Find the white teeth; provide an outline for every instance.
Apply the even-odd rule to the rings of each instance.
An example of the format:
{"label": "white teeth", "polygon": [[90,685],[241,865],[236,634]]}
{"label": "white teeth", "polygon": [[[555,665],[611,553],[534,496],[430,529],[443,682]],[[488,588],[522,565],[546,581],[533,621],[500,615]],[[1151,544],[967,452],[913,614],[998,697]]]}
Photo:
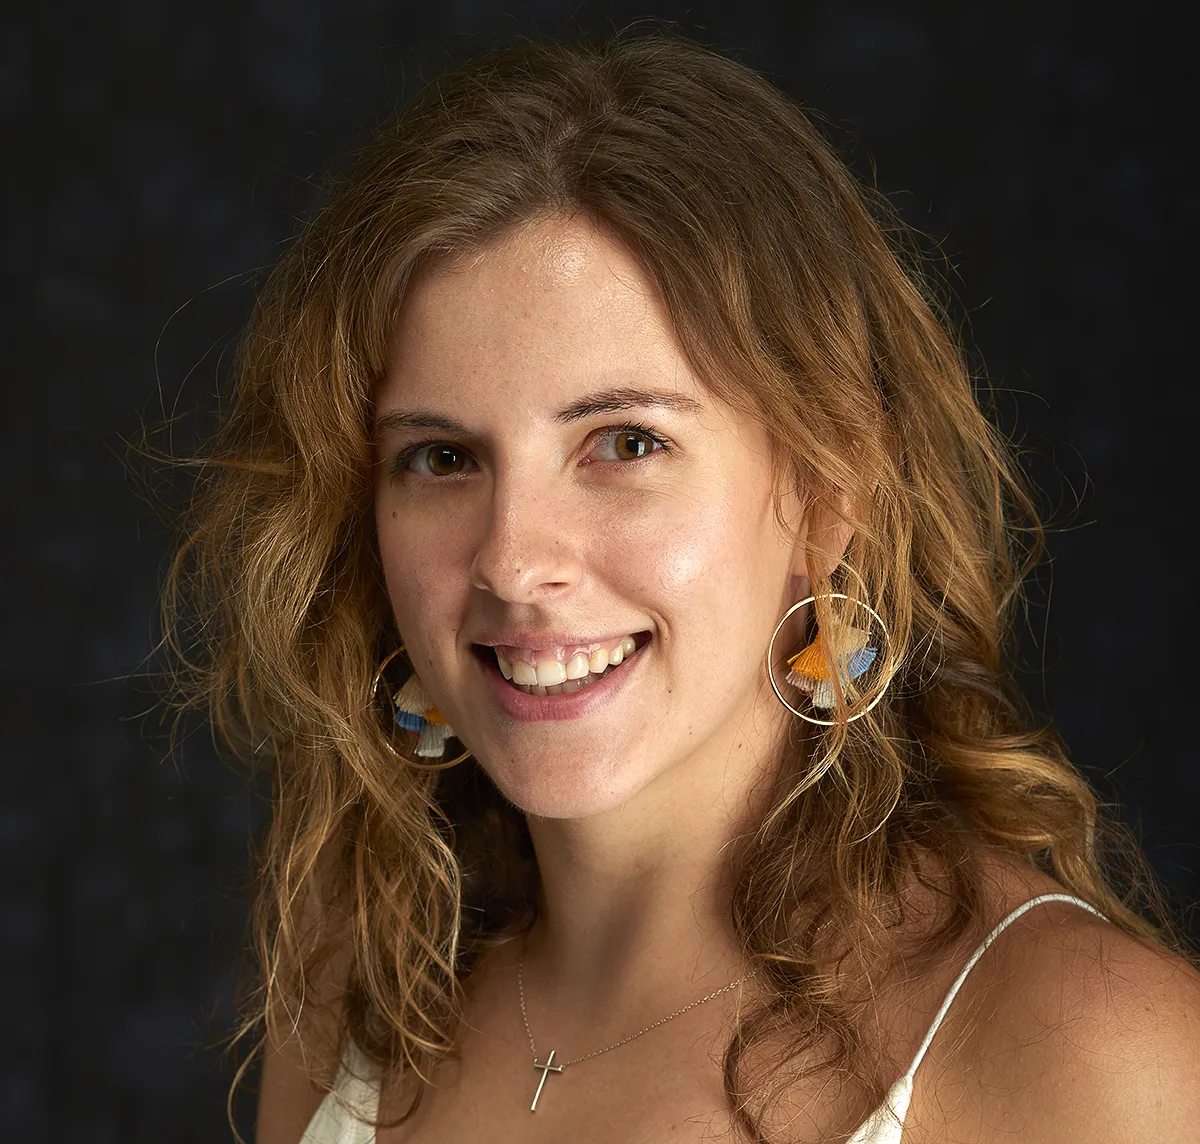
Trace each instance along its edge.
{"label": "white teeth", "polygon": [[518,660],[512,666],[512,683],[524,686],[538,686],[538,681],[537,673],[534,667],[524,661]]}
{"label": "white teeth", "polygon": [[534,649],[524,649],[510,662],[497,649],[495,653],[499,669],[504,678],[517,686],[530,689],[529,693],[534,695],[561,694],[579,690],[593,682],[610,668],[618,666],[638,648],[634,636],[623,636],[613,648],[602,647],[591,653],[577,651],[565,663],[558,659],[547,659],[534,662],[535,653]]}

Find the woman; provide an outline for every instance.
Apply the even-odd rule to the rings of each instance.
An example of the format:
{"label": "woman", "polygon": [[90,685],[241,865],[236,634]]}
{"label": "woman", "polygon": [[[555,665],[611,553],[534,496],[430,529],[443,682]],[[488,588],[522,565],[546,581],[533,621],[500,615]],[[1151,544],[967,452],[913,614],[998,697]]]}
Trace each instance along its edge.
{"label": "woman", "polygon": [[746,68],[681,40],[623,38],[599,48],[520,47],[445,77],[381,134],[271,277],[244,345],[237,391],[170,586],[168,608],[198,607],[195,682],[234,749],[273,768],[276,810],[262,858],[257,934],[263,981],[244,1028],[265,1048],[258,1142],[750,1139],[775,1141],[1128,1140],[1196,1139],[1200,984],[1155,926],[1125,906],[1100,865],[1110,832],[1052,733],[1031,728],[1005,666],[1006,620],[1038,537],[1029,502],[997,436],[979,411],[958,353],[844,169],[795,106]]}

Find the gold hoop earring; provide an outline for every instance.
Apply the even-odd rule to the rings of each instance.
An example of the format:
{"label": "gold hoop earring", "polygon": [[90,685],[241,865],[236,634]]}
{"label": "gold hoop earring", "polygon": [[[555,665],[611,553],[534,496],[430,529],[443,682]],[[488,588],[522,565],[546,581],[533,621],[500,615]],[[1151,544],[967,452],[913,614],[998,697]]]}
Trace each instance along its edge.
{"label": "gold hoop earring", "polygon": [[[436,759],[445,753],[446,740],[456,736],[424,689],[415,671],[391,698],[394,713],[392,722],[401,729],[418,735],[415,754],[421,758]],[[452,760],[436,762],[419,762],[400,753],[389,740],[385,740],[388,749],[401,761],[415,768],[428,771],[438,771],[452,768],[465,760],[472,754],[468,749]],[[370,705],[374,706],[377,701],[385,670],[396,657],[406,650],[402,643],[384,658],[375,672],[370,691]]]}
{"label": "gold hoop earring", "polygon": [[[787,682],[809,696],[814,708],[827,710],[836,707],[832,665],[836,665],[840,683],[844,684],[864,674],[879,657],[879,649],[871,644],[868,632],[845,623],[838,631],[836,639],[823,641],[820,632],[814,641],[788,659],[789,672]],[[797,717],[819,726],[836,726],[840,721],[816,718],[793,706],[781,692],[772,669],[774,644],[783,625],[797,610],[819,599],[851,600],[845,593],[830,593],[820,596],[810,596],[790,607],[776,626],[767,649],[766,668],[769,681],[778,700]],[[850,722],[868,713],[882,698],[893,677],[889,674],[868,704],[844,720]],[[868,613],[877,622],[885,637],[890,641],[890,633],[878,613],[860,600],[854,599],[854,603]]]}

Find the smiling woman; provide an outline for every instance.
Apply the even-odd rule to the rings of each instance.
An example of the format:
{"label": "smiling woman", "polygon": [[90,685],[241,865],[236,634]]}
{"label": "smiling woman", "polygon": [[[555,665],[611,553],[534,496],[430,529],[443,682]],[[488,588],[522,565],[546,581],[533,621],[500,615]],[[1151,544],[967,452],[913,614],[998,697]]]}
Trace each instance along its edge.
{"label": "smiling woman", "polygon": [[274,768],[274,818],[262,851],[256,931],[261,980],[242,1029],[265,1053],[259,1144],[428,1141],[851,1141],[1183,1139],[1197,1126],[1198,977],[1107,872],[1139,857],[1111,832],[1053,732],[1032,726],[1007,670],[1008,620],[1039,536],[1028,498],[1000,439],[979,410],[956,347],[889,246],[864,194],[795,106],[745,67],[684,41],[654,36],[589,47],[527,46],[495,54],[442,79],[384,130],[270,278],[244,342],[238,384],[167,591],[167,621],[182,643],[181,608],[198,621],[185,678],[236,752]]}
{"label": "smiling woman", "polygon": [[[573,821],[659,799],[680,813],[683,785],[745,801],[734,787],[757,779],[757,767],[745,767],[736,785],[723,770],[731,749],[765,758],[786,722],[786,712],[760,688],[764,645],[803,568],[803,556],[775,518],[770,441],[759,424],[707,393],[674,337],[669,316],[631,254],[597,223],[577,213],[528,222],[468,258],[432,263],[410,284],[401,307],[388,369],[376,386],[376,534],[388,595],[410,659],[439,701],[439,708],[509,802],[532,815]],[[433,441],[408,425],[434,422],[459,429]],[[595,387],[613,379],[638,379],[640,386]]]}

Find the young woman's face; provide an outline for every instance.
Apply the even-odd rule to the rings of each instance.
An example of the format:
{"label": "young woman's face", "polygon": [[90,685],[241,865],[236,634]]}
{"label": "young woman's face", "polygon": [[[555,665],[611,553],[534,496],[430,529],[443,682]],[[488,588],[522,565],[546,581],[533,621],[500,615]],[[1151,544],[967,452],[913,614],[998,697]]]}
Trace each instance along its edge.
{"label": "young woman's face", "polygon": [[383,568],[401,636],[424,684],[450,725],[507,797],[527,812],[549,817],[583,817],[620,806],[648,788],[695,782],[706,769],[751,765],[756,745],[773,743],[785,716],[764,680],[764,649],[803,572],[794,543],[776,524],[768,443],[760,427],[716,400],[690,371],[656,292],[625,248],[583,219],[558,219],[534,223],[473,255],[435,265],[411,284],[398,323],[391,367],[376,390],[376,519]]}

